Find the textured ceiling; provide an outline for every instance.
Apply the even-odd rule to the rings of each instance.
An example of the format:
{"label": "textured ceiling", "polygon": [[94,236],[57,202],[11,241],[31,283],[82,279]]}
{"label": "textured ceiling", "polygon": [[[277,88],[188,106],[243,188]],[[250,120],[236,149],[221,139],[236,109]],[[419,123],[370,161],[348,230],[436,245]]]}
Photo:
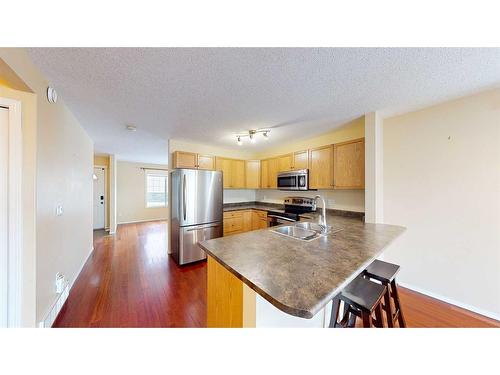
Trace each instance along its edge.
{"label": "textured ceiling", "polygon": [[[132,48],[42,48],[28,50],[34,61],[94,140],[96,152],[115,153],[119,159],[163,163],[167,160],[166,144],[169,137],[218,145],[228,148],[237,148],[234,133],[267,126],[273,128],[269,142],[260,139],[254,144],[245,143],[243,147],[258,151],[276,144],[323,133],[367,112],[379,110],[386,115],[399,113],[500,85],[500,49],[467,49],[321,48],[168,48],[154,49]],[[138,132],[132,133],[125,129],[126,124],[136,124]]]}

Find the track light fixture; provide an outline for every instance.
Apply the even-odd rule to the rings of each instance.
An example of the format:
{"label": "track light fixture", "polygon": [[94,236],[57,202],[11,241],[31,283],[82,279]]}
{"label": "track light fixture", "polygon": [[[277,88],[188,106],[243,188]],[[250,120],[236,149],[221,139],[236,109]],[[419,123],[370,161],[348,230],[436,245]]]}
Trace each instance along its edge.
{"label": "track light fixture", "polygon": [[238,134],[236,136],[237,140],[237,144],[241,146],[243,144],[242,139],[244,137],[249,137],[251,143],[255,143],[256,139],[256,134],[261,133],[262,133],[265,140],[268,140],[269,138],[270,129],[258,129],[256,130],[249,130],[248,133],[244,133]]}

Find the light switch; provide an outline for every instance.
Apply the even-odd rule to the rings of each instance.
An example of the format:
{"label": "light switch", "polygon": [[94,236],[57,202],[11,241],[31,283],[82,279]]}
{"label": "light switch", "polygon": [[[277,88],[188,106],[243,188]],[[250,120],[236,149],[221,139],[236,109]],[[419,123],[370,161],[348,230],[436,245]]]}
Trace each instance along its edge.
{"label": "light switch", "polygon": [[63,207],[62,205],[58,205],[56,208],[56,216],[61,216],[63,213]]}

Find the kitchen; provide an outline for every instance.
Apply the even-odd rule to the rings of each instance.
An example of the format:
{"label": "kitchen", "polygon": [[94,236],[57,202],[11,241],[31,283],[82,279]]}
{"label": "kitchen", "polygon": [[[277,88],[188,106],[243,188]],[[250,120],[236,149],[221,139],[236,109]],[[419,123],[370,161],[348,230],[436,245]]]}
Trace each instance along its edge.
{"label": "kitchen", "polygon": [[237,5],[233,2],[121,3],[119,7],[102,3],[60,4],[21,1],[8,4],[2,24],[5,42],[0,50],[0,167],[0,244],[0,324],[3,373],[116,372],[318,373],[327,371],[414,372],[490,372],[496,367],[500,321],[500,53],[496,28],[499,10],[485,2],[421,2],[413,7],[403,3],[359,2],[255,2]]}
{"label": "kitchen", "polygon": [[[207,326],[214,327],[327,327],[334,323],[330,317],[334,298],[381,253],[385,247],[404,231],[403,227],[363,224],[365,213],[328,207],[323,197],[325,192],[331,193],[350,191],[365,192],[365,137],[357,137],[364,131],[365,117],[350,122],[329,134],[305,142],[319,146],[306,149],[296,149],[284,154],[268,158],[247,160],[195,152],[185,144],[171,154],[172,163],[170,204],[171,214],[170,226],[172,255],[180,265],[208,259]],[[262,194],[287,194],[280,203],[253,200],[227,203],[224,196],[229,192],[241,192],[241,188],[256,195],[255,188]],[[322,270],[330,262],[327,272],[317,279],[308,277],[312,269]],[[275,296],[302,295],[307,301],[292,301]],[[359,254],[358,259],[352,259],[348,251],[342,259],[337,259],[340,249],[349,249],[351,254]],[[345,319],[350,318],[352,327],[356,324],[355,314],[349,314]],[[321,289],[307,290],[308,286],[318,288],[319,279],[324,284]],[[244,253],[247,264],[234,258]],[[236,288],[238,297],[233,301],[231,288]],[[308,264],[311,269],[300,269],[300,262]],[[270,293],[271,284],[282,289]],[[363,238],[366,242],[365,246],[358,246]],[[270,137],[270,133],[264,133],[264,138]],[[192,145],[201,149],[205,147]]]}

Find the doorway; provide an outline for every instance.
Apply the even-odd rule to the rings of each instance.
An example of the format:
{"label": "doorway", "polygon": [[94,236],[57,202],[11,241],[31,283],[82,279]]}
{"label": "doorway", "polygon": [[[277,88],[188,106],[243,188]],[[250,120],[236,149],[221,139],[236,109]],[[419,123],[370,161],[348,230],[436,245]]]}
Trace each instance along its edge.
{"label": "doorway", "polygon": [[22,188],[21,183],[22,169],[22,140],[21,103],[18,101],[0,97],[0,327],[17,327],[21,326],[22,270]]}
{"label": "doorway", "polygon": [[8,144],[9,146],[8,137],[8,109],[0,106],[0,268],[0,327],[7,327],[8,323],[7,317],[8,277]]}
{"label": "doorway", "polygon": [[105,229],[106,223],[106,180],[106,168],[102,166],[94,166],[93,182],[94,180],[93,189],[93,230]]}

